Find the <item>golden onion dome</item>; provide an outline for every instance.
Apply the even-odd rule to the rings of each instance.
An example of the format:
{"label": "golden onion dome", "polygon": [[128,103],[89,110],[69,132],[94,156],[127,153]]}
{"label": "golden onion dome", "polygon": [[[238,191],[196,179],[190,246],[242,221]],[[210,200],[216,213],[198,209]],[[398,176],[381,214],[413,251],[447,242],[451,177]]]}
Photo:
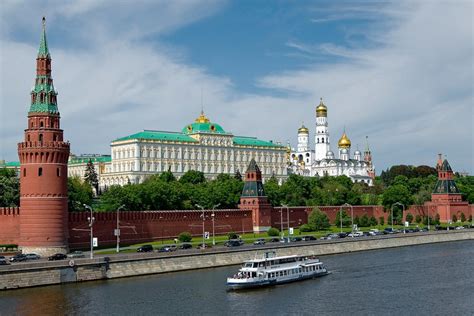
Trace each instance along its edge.
{"label": "golden onion dome", "polygon": [[338,143],[338,147],[341,148],[349,148],[351,147],[351,143],[350,139],[349,139],[344,131],[343,135],[342,136],[339,140]]}
{"label": "golden onion dome", "polygon": [[322,98],[320,99],[320,103],[316,108],[316,116],[318,117],[322,117],[320,116],[326,117],[327,115],[327,108],[325,104],[323,102]]}
{"label": "golden onion dome", "polygon": [[210,123],[210,121],[205,115],[203,111],[201,111],[201,113],[199,117],[195,119],[195,122],[198,123]]}
{"label": "golden onion dome", "polygon": [[307,134],[309,134],[309,132],[308,128],[305,127],[303,123],[302,125],[298,130],[298,134],[302,133]]}

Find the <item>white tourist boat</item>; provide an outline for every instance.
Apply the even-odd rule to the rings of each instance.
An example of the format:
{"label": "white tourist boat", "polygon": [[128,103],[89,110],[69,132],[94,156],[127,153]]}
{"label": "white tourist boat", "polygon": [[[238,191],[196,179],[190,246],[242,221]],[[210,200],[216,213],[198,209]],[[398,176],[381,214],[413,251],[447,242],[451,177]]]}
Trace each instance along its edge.
{"label": "white tourist boat", "polygon": [[227,284],[230,289],[241,289],[265,286],[273,285],[297,281],[327,275],[329,272],[323,263],[314,256],[300,256],[296,255],[288,256],[276,256],[276,252],[272,251],[264,254],[262,258],[257,258],[250,260],[244,262],[238,272],[234,276],[227,278]]}

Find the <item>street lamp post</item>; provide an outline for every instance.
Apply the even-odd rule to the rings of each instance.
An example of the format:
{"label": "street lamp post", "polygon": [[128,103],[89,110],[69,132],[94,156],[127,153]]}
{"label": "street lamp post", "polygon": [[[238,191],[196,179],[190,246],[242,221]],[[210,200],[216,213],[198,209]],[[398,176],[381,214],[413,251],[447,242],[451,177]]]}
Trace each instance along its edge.
{"label": "street lamp post", "polygon": [[402,206],[402,219],[403,221],[404,206],[405,205],[400,202],[395,202],[397,203],[392,204],[391,209],[391,221],[392,233],[393,231],[393,208],[395,205],[399,205]]}
{"label": "street lamp post", "polygon": [[290,226],[289,213],[289,209],[288,205],[286,206],[287,212],[287,218],[288,234],[288,242],[290,242]]}
{"label": "street lamp post", "polygon": [[345,203],[341,206],[345,207],[344,206],[346,207],[349,206],[351,209],[351,225],[352,225],[351,227],[352,237],[354,237],[353,231],[354,227],[354,222],[353,211],[353,207],[352,205],[348,203]]}
{"label": "street lamp post", "polygon": [[117,208],[117,212],[116,231],[116,252],[119,253],[120,251],[120,245],[119,247],[120,241],[120,233],[119,216],[119,211],[125,207],[125,205],[121,205],[121,206]]}
{"label": "street lamp post", "polygon": [[280,236],[283,237],[284,237],[283,232],[283,215],[282,217],[283,208],[284,204],[280,209],[280,221],[281,227]]}
{"label": "street lamp post", "polygon": [[212,209],[212,211],[213,211],[211,215],[212,219],[213,239],[212,244],[213,242],[213,246],[215,246],[215,211],[214,213],[215,209],[216,208],[221,204],[219,203],[215,205],[214,205]]}
{"label": "street lamp post", "polygon": [[200,208],[202,211],[202,222],[203,220],[202,225],[202,242],[204,248],[205,240],[205,215],[204,208],[201,206],[197,204],[196,203],[196,207]]}
{"label": "street lamp post", "polygon": [[84,204],[83,205],[84,207],[90,211],[90,215],[88,218],[89,225],[90,229],[90,259],[93,259],[93,226],[95,219],[93,216],[93,210],[91,206]]}
{"label": "street lamp post", "polygon": [[340,212],[340,232],[342,233],[343,232],[342,227],[342,213],[343,209],[341,206],[340,210],[339,214]]}
{"label": "street lamp post", "polygon": [[427,220],[428,226],[428,231],[430,231],[430,206],[428,206],[428,216]]}

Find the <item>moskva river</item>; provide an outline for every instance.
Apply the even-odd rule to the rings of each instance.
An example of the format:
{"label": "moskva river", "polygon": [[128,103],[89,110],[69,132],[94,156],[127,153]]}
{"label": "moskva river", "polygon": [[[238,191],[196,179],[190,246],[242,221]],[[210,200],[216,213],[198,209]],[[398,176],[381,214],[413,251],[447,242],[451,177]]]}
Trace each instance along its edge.
{"label": "moskva river", "polygon": [[474,315],[474,240],[448,243],[416,246],[329,256],[320,257],[333,274],[317,279],[243,292],[226,292],[226,277],[235,273],[237,266],[131,278],[0,292],[0,315],[273,315],[464,315]]}

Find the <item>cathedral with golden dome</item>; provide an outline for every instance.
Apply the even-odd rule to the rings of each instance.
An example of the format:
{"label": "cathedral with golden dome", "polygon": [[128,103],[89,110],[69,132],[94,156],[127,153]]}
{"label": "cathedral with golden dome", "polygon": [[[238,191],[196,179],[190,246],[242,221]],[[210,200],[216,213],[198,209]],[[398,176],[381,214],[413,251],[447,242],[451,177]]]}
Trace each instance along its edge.
{"label": "cathedral with golden dome", "polygon": [[298,130],[298,143],[296,149],[289,146],[290,154],[288,164],[288,173],[306,176],[336,176],[345,175],[350,178],[353,182],[361,182],[372,186],[375,175],[375,170],[373,165],[371,152],[367,141],[366,148],[362,157],[362,152],[357,149],[351,158],[351,142],[345,130],[344,131],[338,142],[338,158],[331,150],[327,116],[328,110],[322,99],[316,109],[316,129],[314,139],[314,150],[310,149],[309,138],[309,129],[303,125]]}

